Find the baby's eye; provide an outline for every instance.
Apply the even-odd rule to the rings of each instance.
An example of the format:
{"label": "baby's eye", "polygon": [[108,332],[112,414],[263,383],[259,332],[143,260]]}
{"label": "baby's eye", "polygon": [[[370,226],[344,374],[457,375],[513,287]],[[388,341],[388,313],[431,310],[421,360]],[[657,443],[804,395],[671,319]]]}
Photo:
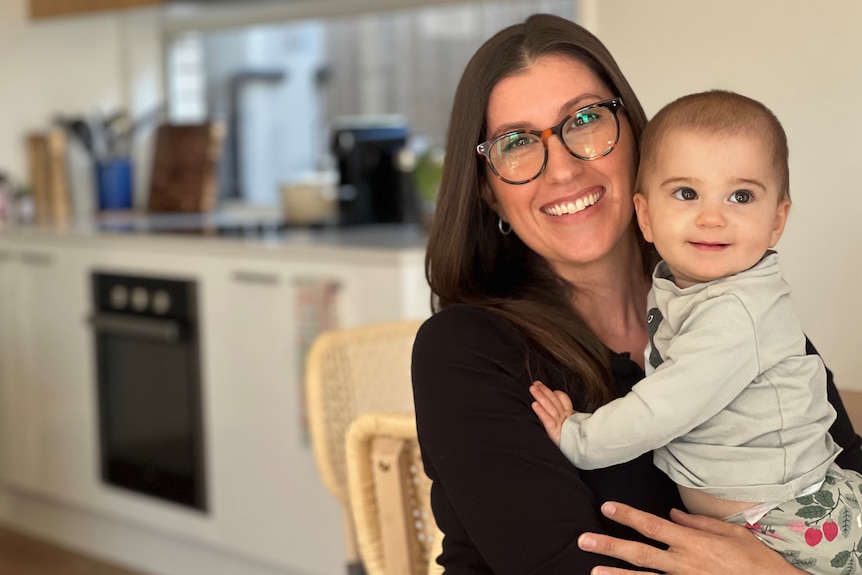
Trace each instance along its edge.
{"label": "baby's eye", "polygon": [[698,198],[698,195],[696,191],[692,189],[687,187],[683,187],[678,189],[673,192],[673,197],[681,200],[688,201],[694,200]]}
{"label": "baby's eye", "polygon": [[748,203],[753,199],[752,193],[746,190],[737,190],[731,194],[730,200],[731,202],[743,204]]}

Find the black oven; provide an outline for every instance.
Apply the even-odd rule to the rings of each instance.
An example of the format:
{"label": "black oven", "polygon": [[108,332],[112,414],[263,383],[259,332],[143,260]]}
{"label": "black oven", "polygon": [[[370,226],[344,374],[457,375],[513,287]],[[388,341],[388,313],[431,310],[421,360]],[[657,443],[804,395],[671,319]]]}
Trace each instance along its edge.
{"label": "black oven", "polygon": [[201,378],[198,338],[196,285],[194,281],[122,275],[95,271],[92,275],[93,312],[91,323],[95,336],[101,477],[108,484],[200,510],[206,511],[206,496]]}

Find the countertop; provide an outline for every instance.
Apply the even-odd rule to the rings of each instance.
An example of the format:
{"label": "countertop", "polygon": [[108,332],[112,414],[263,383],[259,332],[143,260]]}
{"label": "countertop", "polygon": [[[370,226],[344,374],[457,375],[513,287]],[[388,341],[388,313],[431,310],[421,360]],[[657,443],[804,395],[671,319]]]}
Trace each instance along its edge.
{"label": "countertop", "polygon": [[61,223],[47,224],[0,224],[0,237],[20,241],[62,243],[96,243],[123,246],[216,253],[254,250],[277,257],[350,257],[351,261],[367,259],[378,261],[382,259],[413,263],[423,262],[428,233],[421,224],[387,224],[344,226],[329,225],[325,226],[299,227],[287,225],[277,210],[245,208],[202,214],[151,214],[136,212],[109,212]]}

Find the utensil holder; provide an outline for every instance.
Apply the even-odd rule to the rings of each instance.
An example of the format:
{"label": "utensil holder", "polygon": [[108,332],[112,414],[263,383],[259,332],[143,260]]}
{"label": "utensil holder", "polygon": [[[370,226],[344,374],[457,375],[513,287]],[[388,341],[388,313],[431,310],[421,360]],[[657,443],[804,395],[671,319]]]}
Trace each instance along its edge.
{"label": "utensil holder", "polygon": [[97,160],[95,166],[95,171],[98,205],[99,211],[122,210],[128,210],[132,208],[132,163],[130,157],[116,157]]}

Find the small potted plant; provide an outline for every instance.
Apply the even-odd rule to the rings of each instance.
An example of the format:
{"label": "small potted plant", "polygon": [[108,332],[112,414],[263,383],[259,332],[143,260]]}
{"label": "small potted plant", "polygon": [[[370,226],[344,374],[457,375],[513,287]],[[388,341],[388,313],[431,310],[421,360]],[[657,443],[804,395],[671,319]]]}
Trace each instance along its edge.
{"label": "small potted plant", "polygon": [[431,146],[419,156],[414,172],[414,178],[421,204],[420,211],[422,223],[426,228],[430,228],[434,213],[440,184],[445,153],[441,147]]}

